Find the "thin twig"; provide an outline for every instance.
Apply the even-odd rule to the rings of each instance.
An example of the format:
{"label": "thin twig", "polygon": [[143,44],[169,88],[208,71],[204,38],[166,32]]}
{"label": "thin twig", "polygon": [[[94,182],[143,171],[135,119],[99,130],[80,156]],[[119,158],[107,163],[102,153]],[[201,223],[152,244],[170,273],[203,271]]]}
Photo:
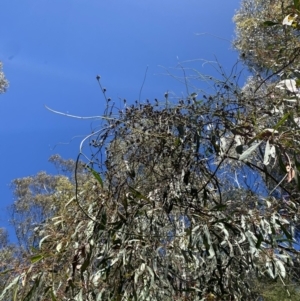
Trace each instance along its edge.
{"label": "thin twig", "polygon": [[113,120],[116,118],[109,118],[105,116],[92,116],[86,117],[73,115],[69,114],[54,110],[45,105],[45,108],[50,111],[54,113],[68,117],[79,119],[102,119]]}
{"label": "thin twig", "polygon": [[142,85],[139,92],[139,105],[140,103],[142,90],[145,83],[146,78],[148,69],[148,65],[146,68],[146,70],[144,75],[144,79],[143,80]]}

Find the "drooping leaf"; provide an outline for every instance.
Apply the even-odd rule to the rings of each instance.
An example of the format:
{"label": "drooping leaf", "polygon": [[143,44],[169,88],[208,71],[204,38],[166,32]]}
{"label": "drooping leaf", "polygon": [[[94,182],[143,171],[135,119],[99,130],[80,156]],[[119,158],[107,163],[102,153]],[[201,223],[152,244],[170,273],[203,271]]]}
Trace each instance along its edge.
{"label": "drooping leaf", "polygon": [[226,204],[219,204],[210,209],[212,211],[222,211],[226,210],[227,206]]}
{"label": "drooping leaf", "polygon": [[40,274],[36,279],[30,290],[26,296],[23,300],[24,301],[32,301],[32,297],[34,296],[36,290],[39,286],[42,275],[42,273],[40,273]]}
{"label": "drooping leaf", "polygon": [[103,208],[101,212],[101,216],[99,224],[99,228],[100,230],[104,230],[106,227],[107,219],[106,210]]}
{"label": "drooping leaf", "polygon": [[21,275],[19,275],[16,277],[5,287],[0,296],[0,301],[4,301],[8,300],[3,298],[6,298],[7,291],[8,293],[10,289],[18,283],[22,276],[24,276],[24,274]]}
{"label": "drooping leaf", "polygon": [[18,283],[16,283],[13,294],[13,301],[18,301],[17,297],[18,299],[18,291],[19,287]]}
{"label": "drooping leaf", "polygon": [[300,163],[297,159],[296,154],[294,154],[294,160],[295,166],[296,168],[294,169],[295,175],[295,177],[294,177],[297,184],[298,189],[300,192]]}
{"label": "drooping leaf", "polygon": [[86,255],[83,263],[80,268],[80,272],[83,277],[83,273],[87,270],[86,269],[89,267],[92,254],[92,247],[90,244],[89,248],[90,246],[90,249],[87,253],[86,251]]}
{"label": "drooping leaf", "polygon": [[270,161],[271,153],[271,146],[270,148],[269,140],[267,140],[265,150],[264,159],[263,163],[264,165],[268,165]]}
{"label": "drooping leaf", "polygon": [[103,182],[101,178],[99,173],[93,169],[91,167],[87,166],[87,169],[91,172],[102,188],[103,188]]}
{"label": "drooping leaf", "polygon": [[148,289],[150,289],[154,286],[155,282],[155,278],[153,270],[148,266],[146,267],[149,272],[151,277],[150,288]]}
{"label": "drooping leaf", "polygon": [[5,270],[0,272],[0,275],[4,275],[10,272],[14,271],[14,269],[7,269]]}
{"label": "drooping leaf", "polygon": [[57,252],[59,253],[61,250],[63,245],[62,242],[59,242],[56,247]]}
{"label": "drooping leaf", "polygon": [[284,233],[286,237],[290,240],[294,239],[293,238],[292,234],[288,231],[284,225],[277,220],[277,222],[280,226],[281,229]]}
{"label": "drooping leaf", "polygon": [[279,161],[279,165],[281,172],[286,173],[286,167],[282,159],[281,155],[282,155],[279,148],[277,147],[276,146],[276,150],[278,161]]}
{"label": "drooping leaf", "polygon": [[38,254],[31,257],[31,263],[35,263],[38,262],[44,258],[44,255],[40,254]]}
{"label": "drooping leaf", "polygon": [[212,259],[215,255],[215,252],[213,246],[211,242],[211,238],[208,227],[206,226],[205,225],[203,229],[204,231],[203,240],[206,248],[209,253],[208,259]]}
{"label": "drooping leaf", "polygon": [[258,250],[260,248],[261,244],[263,241],[263,235],[260,233],[259,232],[258,238],[256,244],[255,248],[256,247]]}
{"label": "drooping leaf", "polygon": [[286,113],[276,125],[275,124],[274,130],[277,130],[282,124],[283,126],[283,124],[289,117],[291,113],[287,112],[289,113]]}
{"label": "drooping leaf", "polygon": [[180,125],[177,126],[178,134],[179,132],[179,136],[181,139],[184,135],[184,126],[180,124]]}
{"label": "drooping leaf", "polygon": [[282,262],[280,262],[282,261],[276,258],[275,260],[275,264],[277,268],[278,271],[282,278],[285,278],[286,276],[286,270]]}
{"label": "drooping leaf", "polygon": [[57,299],[52,288],[51,289],[51,293],[50,291],[51,296],[51,300],[53,301],[57,301]]}
{"label": "drooping leaf", "polygon": [[277,25],[281,23],[270,21],[266,21],[262,23],[264,24],[263,25],[268,27],[271,26]]}
{"label": "drooping leaf", "polygon": [[269,260],[269,261],[266,262],[266,266],[267,270],[268,273],[271,278],[275,279],[277,272],[276,274],[276,269],[274,264],[273,262]]}
{"label": "drooping leaf", "polygon": [[240,161],[247,159],[258,147],[262,142],[263,141],[261,141],[257,143],[248,148],[248,149],[239,156],[239,160],[242,160]]}
{"label": "drooping leaf", "polygon": [[146,197],[141,193],[132,187],[129,187],[131,192],[134,196],[135,198],[142,199],[148,201],[149,201],[147,197]]}
{"label": "drooping leaf", "polygon": [[39,248],[41,248],[43,242],[48,238],[52,236],[53,235],[47,235],[41,239],[39,243]]}

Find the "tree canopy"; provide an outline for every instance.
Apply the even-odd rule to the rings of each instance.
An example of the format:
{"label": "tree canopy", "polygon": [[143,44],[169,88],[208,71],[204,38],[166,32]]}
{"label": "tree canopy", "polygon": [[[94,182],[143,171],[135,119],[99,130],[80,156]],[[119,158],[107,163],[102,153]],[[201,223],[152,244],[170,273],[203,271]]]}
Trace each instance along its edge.
{"label": "tree canopy", "polygon": [[8,86],[8,82],[2,70],[3,66],[2,67],[2,62],[0,62],[0,93],[4,93],[6,90]]}
{"label": "tree canopy", "polygon": [[236,37],[234,41],[234,47],[239,51],[240,57],[245,62],[252,72],[261,72],[270,71],[271,74],[281,69],[281,71],[293,71],[298,68],[299,64],[299,41],[298,34],[291,28],[287,26],[283,26],[282,22],[285,16],[294,11],[294,1],[290,0],[243,0],[240,8],[236,13],[234,17],[234,21],[236,25]]}
{"label": "tree canopy", "polygon": [[[168,93],[152,101],[136,101],[117,108],[106,96],[101,77],[97,76],[107,106],[97,128],[81,142],[79,155],[76,161],[66,161],[55,155],[51,160],[58,168],[61,174],[54,176],[43,173],[12,181],[16,199],[10,211],[20,247],[8,244],[5,231],[0,232],[0,255],[5,263],[0,267],[1,281],[0,300],[200,300],[271,300],[280,296],[281,300],[296,300],[299,287],[299,252],[297,244],[300,231],[299,214],[300,167],[299,148],[299,113],[298,42],[300,5],[298,1],[274,1],[244,0],[234,19],[237,25],[237,37],[233,45],[241,52],[241,59],[252,72],[245,83],[241,84],[241,73],[236,65],[228,73],[219,65],[219,77],[205,77],[212,88],[206,91],[194,84],[196,75],[183,66],[182,82],[186,85],[187,94],[183,97],[171,97]],[[90,151],[84,151],[86,145]]]}

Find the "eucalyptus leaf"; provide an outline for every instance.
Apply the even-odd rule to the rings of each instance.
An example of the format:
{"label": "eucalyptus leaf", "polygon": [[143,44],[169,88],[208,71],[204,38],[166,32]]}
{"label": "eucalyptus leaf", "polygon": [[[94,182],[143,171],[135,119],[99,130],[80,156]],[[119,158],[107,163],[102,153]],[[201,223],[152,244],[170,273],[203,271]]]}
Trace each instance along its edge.
{"label": "eucalyptus leaf", "polygon": [[4,301],[8,300],[6,298],[6,294],[8,293],[11,288],[15,286],[23,275],[19,275],[13,279],[3,290],[1,293],[0,297],[0,301],[4,300]]}
{"label": "eucalyptus leaf", "polygon": [[259,146],[262,142],[261,140],[260,142],[259,142],[255,144],[250,147],[239,156],[239,160],[242,160],[240,161],[247,159]]}
{"label": "eucalyptus leaf", "polygon": [[275,263],[278,271],[282,278],[285,278],[286,276],[286,270],[284,265],[279,259],[275,259]]}
{"label": "eucalyptus leaf", "polygon": [[264,24],[262,25],[267,26],[272,26],[280,24],[277,22],[270,21],[266,21],[262,23]]}
{"label": "eucalyptus leaf", "polygon": [[39,254],[32,256],[30,260],[31,260],[31,263],[35,263],[38,262],[44,258],[44,255],[40,254]]}
{"label": "eucalyptus leaf", "polygon": [[90,167],[88,166],[86,166],[87,168],[92,174],[98,182],[103,189],[103,182],[100,176],[100,174]]}
{"label": "eucalyptus leaf", "polygon": [[270,163],[271,153],[271,148],[269,142],[269,140],[267,140],[265,148],[264,159],[263,163],[264,165],[268,165]]}
{"label": "eucalyptus leaf", "polygon": [[23,300],[24,301],[31,301],[34,296],[36,291],[39,286],[41,278],[43,274],[41,273],[39,274],[35,280],[33,285],[32,286],[30,290]]}

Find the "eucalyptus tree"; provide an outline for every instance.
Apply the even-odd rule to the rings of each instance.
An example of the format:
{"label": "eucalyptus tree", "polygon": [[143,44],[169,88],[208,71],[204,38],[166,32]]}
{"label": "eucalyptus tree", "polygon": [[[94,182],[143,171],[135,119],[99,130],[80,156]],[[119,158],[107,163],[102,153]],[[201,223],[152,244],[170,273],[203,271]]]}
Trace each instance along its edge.
{"label": "eucalyptus tree", "polygon": [[[268,121],[264,119],[265,112],[259,108],[259,100],[250,102],[248,88],[239,89],[237,75],[225,76],[216,82],[214,94],[200,96],[194,93],[184,98],[171,101],[167,92],[163,99],[152,102],[136,103],[119,110],[108,106],[102,125],[84,140],[81,145],[88,142],[93,152],[86,164],[90,176],[80,183],[76,175],[72,190],[54,189],[52,196],[60,205],[50,217],[35,230],[39,241],[28,258],[32,263],[23,262],[22,274],[11,274],[11,283],[0,298],[4,299],[11,289],[15,289],[18,300],[114,300],[254,300],[258,295],[253,283],[254,275],[267,276],[284,280],[298,256],[298,251],[294,248],[291,228],[298,217],[297,201],[291,194],[289,200],[284,200],[265,194],[266,186],[262,180],[263,175],[272,181],[272,188],[288,190],[285,182],[281,182],[266,167],[275,161],[276,154],[271,151],[272,147],[279,148],[282,129],[288,117],[278,114]],[[256,189],[242,177],[252,174]],[[259,146],[265,154],[260,154]]]}
{"label": "eucalyptus tree", "polygon": [[2,70],[3,66],[1,61],[0,64],[0,93],[4,93],[6,90],[8,86],[8,82]]}
{"label": "eucalyptus tree", "polygon": [[289,28],[282,26],[282,22],[285,16],[289,14],[294,8],[294,0],[243,0],[239,9],[235,14],[234,19],[236,26],[236,37],[234,42],[234,46],[239,52],[241,59],[245,61],[247,66],[254,72],[264,72],[268,71],[271,73],[290,72],[291,70],[298,69],[300,56],[299,49],[299,39],[297,34]]}
{"label": "eucalyptus tree", "polygon": [[[0,296],[0,300],[7,300],[7,296],[15,296],[16,300],[254,300],[262,295],[257,283],[267,278],[293,284],[299,271],[299,252],[295,246],[299,213],[299,131],[297,74],[297,44],[288,43],[286,49],[279,43],[274,42],[280,33],[290,34],[292,40],[297,32],[297,18],[290,10],[287,2],[245,0],[236,20],[240,36],[245,38],[247,26],[242,26],[243,17],[260,13],[259,18],[253,20],[247,35],[255,40],[253,60],[241,54],[254,72],[243,87],[239,87],[239,73],[232,72],[227,75],[221,70],[219,78],[209,78],[213,90],[202,93],[196,89],[184,97],[172,100],[167,92],[162,99],[143,102],[139,101],[117,108],[102,89],[107,106],[98,127],[82,141],[73,181],[67,181],[69,189],[61,189],[58,181],[51,189],[48,201],[55,200],[55,209],[51,208],[45,221],[34,229],[37,240],[26,259],[8,276],[10,280]],[[85,160],[86,174],[81,182],[79,176],[80,158]],[[190,91],[190,77],[185,71],[183,81]],[[277,15],[270,18],[267,10],[273,5]],[[280,51],[268,55],[268,44]],[[91,156],[83,152],[85,143],[90,147]],[[286,297],[291,300],[293,292],[286,287]],[[235,43],[241,49],[246,45]]]}
{"label": "eucalyptus tree", "polygon": [[[62,205],[60,196],[63,195],[70,198],[75,193],[74,182],[75,161],[62,159],[59,155],[52,155],[49,160],[57,169],[58,175],[51,175],[44,172],[40,172],[33,176],[14,179],[11,186],[14,197],[14,203],[9,207],[10,220],[21,249],[30,254],[32,250],[38,245],[40,238],[35,231],[44,223],[59,211],[59,207]],[[82,167],[79,165],[77,177],[81,183],[88,178]]]}
{"label": "eucalyptus tree", "polygon": [[[259,1],[245,0],[234,17],[237,27],[237,36],[234,45],[240,52],[240,56],[256,77],[252,77],[256,84],[253,90],[255,94],[264,88],[271,92],[261,101],[261,106],[269,116],[264,120],[271,121],[276,116],[281,116],[280,131],[274,125],[271,129],[276,131],[273,136],[277,139],[275,144],[268,140],[264,151],[260,150],[264,158],[264,168],[268,169],[270,173],[284,184],[284,188],[278,190],[278,186],[269,187],[274,196],[280,198],[285,202],[292,199],[299,203],[299,135],[299,68],[299,16],[300,10],[299,1],[290,0],[274,1]],[[280,289],[274,290],[271,285],[265,285],[266,289],[261,292],[266,300],[275,300],[279,297]],[[290,279],[289,286],[294,285],[294,291],[299,291],[299,262],[294,261],[296,271]],[[295,233],[295,238],[299,239],[299,221],[295,220],[290,230]],[[275,159],[273,164],[268,161],[273,155]]]}

